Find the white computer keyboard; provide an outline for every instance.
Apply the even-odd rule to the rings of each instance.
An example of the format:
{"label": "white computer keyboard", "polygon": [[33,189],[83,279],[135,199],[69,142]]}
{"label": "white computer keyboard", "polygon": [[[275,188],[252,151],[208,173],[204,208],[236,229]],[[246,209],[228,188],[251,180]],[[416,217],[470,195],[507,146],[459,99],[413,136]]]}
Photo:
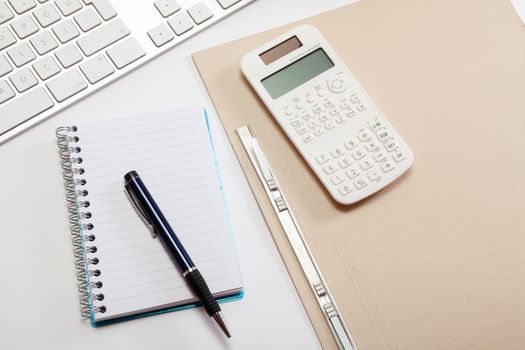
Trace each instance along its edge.
{"label": "white computer keyboard", "polygon": [[0,0],[0,144],[30,127],[113,81],[142,64],[255,0],[82,0]]}

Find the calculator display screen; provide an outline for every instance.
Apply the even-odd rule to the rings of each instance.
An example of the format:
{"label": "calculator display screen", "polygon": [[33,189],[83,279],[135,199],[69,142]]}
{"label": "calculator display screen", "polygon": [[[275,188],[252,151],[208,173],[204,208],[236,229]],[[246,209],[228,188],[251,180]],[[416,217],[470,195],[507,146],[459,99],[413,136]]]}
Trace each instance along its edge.
{"label": "calculator display screen", "polygon": [[264,87],[273,99],[277,99],[292,90],[331,68],[335,65],[322,48],[320,48],[305,56],[299,60],[289,65],[268,77],[264,78],[261,82]]}

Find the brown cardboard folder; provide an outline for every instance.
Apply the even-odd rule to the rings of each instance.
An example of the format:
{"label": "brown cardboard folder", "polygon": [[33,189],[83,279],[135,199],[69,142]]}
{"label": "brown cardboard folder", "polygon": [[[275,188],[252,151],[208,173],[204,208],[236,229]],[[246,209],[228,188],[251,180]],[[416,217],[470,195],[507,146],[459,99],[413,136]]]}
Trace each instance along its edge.
{"label": "brown cardboard folder", "polygon": [[249,124],[254,131],[283,189],[346,321],[359,349],[525,349],[525,76],[525,30],[508,0],[366,0],[304,20],[320,30],[412,149],[416,161],[411,170],[387,188],[356,205],[346,207],[338,205],[331,199],[242,76],[239,65],[242,55],[291,28],[297,23],[196,53],[194,59],[284,260],[323,346],[334,349],[335,344],[253,169],[235,132],[236,128]]}

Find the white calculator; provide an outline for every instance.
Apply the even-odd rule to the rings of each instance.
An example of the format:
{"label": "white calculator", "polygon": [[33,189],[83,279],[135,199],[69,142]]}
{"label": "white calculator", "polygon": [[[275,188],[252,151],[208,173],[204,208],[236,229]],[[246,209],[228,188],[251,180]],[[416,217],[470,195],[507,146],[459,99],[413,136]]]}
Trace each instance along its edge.
{"label": "white calculator", "polygon": [[382,189],[406,171],[413,164],[413,156],[409,148],[357,81],[319,31],[311,25],[302,25],[245,55],[242,60],[242,72],[290,139],[334,199],[341,204],[352,204]]}

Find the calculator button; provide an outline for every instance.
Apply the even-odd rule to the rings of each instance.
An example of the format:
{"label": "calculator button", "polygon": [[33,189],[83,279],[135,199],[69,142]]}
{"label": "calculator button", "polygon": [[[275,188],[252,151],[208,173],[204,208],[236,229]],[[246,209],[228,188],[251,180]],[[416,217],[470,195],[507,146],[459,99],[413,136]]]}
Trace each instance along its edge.
{"label": "calculator button", "polygon": [[312,114],[308,113],[304,114],[303,113],[302,117],[304,120],[308,120],[312,118]]}
{"label": "calculator button", "polygon": [[303,136],[303,141],[306,143],[311,143],[309,142],[313,141],[313,136],[310,134],[306,135]]}
{"label": "calculator button", "polygon": [[309,95],[306,99],[307,102],[309,103],[313,103],[315,101],[314,98],[313,98],[310,96]]}
{"label": "calculator button", "polygon": [[296,130],[299,135],[303,135],[303,134],[307,133],[308,130],[303,126],[302,126],[297,129]]}
{"label": "calculator button", "polygon": [[323,90],[319,90],[318,92],[317,90],[317,95],[320,97],[324,97],[326,95],[324,91]]}
{"label": "calculator button", "polygon": [[360,162],[360,167],[364,170],[366,171],[367,170],[373,167],[372,163],[368,160],[366,159]]}
{"label": "calculator button", "polygon": [[339,110],[335,108],[332,108],[330,111],[330,115],[335,116],[339,114]]}
{"label": "calculator button", "polygon": [[354,150],[352,153],[352,155],[356,161],[357,160],[362,159],[365,155],[365,154],[361,148]]}
{"label": "calculator button", "polygon": [[339,175],[333,175],[335,176],[331,177],[331,180],[334,185],[338,185],[342,183],[345,179]]}
{"label": "calculator button", "polygon": [[299,101],[296,105],[296,108],[300,110],[304,108],[304,104],[300,102]]}
{"label": "calculator button", "polygon": [[322,114],[318,119],[322,122],[324,122],[330,119],[328,117],[326,114]]}
{"label": "calculator button", "polygon": [[392,137],[389,132],[385,129],[382,129],[377,132],[377,136],[382,143],[383,141],[383,143],[388,140]]}
{"label": "calculator button", "polygon": [[323,112],[322,106],[321,108],[320,106],[316,104],[317,105],[314,105],[312,110],[315,114],[319,114]]}
{"label": "calculator button", "polygon": [[380,174],[377,170],[372,170],[367,174],[368,178],[372,181],[376,181],[380,179],[381,175]]}
{"label": "calculator button", "polygon": [[400,150],[393,155],[393,157],[396,162],[400,162],[406,159],[406,154]]}
{"label": "calculator button", "polygon": [[311,119],[307,121],[307,125],[311,128],[312,128],[312,129],[320,126],[319,122],[318,121],[314,119]]}
{"label": "calculator button", "polygon": [[338,188],[340,189],[338,189],[340,193],[344,196],[350,193],[353,189],[348,185],[344,185],[342,186]]}
{"label": "calculator button", "polygon": [[366,110],[366,106],[362,105],[364,104],[360,104],[357,106],[357,110],[360,112]]}
{"label": "calculator button", "polygon": [[346,168],[352,164],[351,159],[347,157],[344,157],[338,161],[339,164],[342,169]]}
{"label": "calculator button", "polygon": [[334,172],[338,169],[333,166],[333,165],[330,164],[328,165],[324,167],[323,166],[323,171],[328,175],[330,175],[334,173]]}
{"label": "calculator button", "polygon": [[369,132],[363,129],[358,132],[358,138],[363,142],[369,141],[371,138],[371,136]]}
{"label": "calculator button", "polygon": [[344,80],[339,78],[335,78],[330,81],[327,82],[327,85],[330,90],[335,93],[341,93],[345,91],[347,87]]}
{"label": "calculator button", "polygon": [[293,127],[297,127],[301,125],[301,122],[299,118],[297,117],[295,117],[291,119],[290,122]]}
{"label": "calculator button", "polygon": [[341,124],[345,122],[346,120],[347,119],[343,116],[341,115],[337,117],[336,117],[335,121],[339,124]]}
{"label": "calculator button", "polygon": [[398,145],[393,139],[385,144],[385,148],[390,152],[391,152],[397,149],[398,147]]}
{"label": "calculator button", "polygon": [[326,130],[330,130],[334,128],[335,124],[331,121],[326,121],[324,125]]}
{"label": "calculator button", "polygon": [[381,169],[386,173],[387,173],[394,169],[394,167],[392,163],[388,161],[385,162],[381,164]]}
{"label": "calculator button", "polygon": [[369,124],[370,129],[374,132],[376,132],[385,126],[383,124],[380,120],[376,119],[377,120],[370,121]]}
{"label": "calculator button", "polygon": [[340,103],[340,108],[342,109],[346,109],[350,108],[350,104],[345,100],[342,100]]}
{"label": "calculator button", "polygon": [[343,154],[344,156],[344,150],[341,148],[338,148],[334,149],[331,153],[334,158],[338,158],[342,156]]}
{"label": "calculator button", "polygon": [[356,168],[352,167],[350,169],[346,171],[347,176],[351,179],[355,178],[355,177],[359,176],[360,173]]}
{"label": "calculator button", "polygon": [[323,164],[327,162],[330,158],[329,157],[326,153],[321,153],[323,154],[320,154],[315,158],[318,163],[322,165]]}
{"label": "calculator button", "polygon": [[354,104],[359,102],[360,100],[356,93],[353,93],[351,96],[351,102],[354,103]]}
{"label": "calculator button", "polygon": [[366,180],[362,178],[360,178],[356,180],[355,179],[354,184],[357,189],[361,189],[365,187],[367,184]]}
{"label": "calculator button", "polygon": [[324,130],[320,127],[315,127],[313,131],[315,136],[318,137],[319,137],[325,134]]}
{"label": "calculator button", "polygon": [[335,104],[333,102],[329,101],[325,101],[324,104],[325,107],[330,109],[334,109],[335,108]]}
{"label": "calculator button", "polygon": [[369,152],[374,152],[378,150],[379,150],[379,148],[378,144],[374,142],[371,142],[366,144],[366,147]]}
{"label": "calculator button", "polygon": [[292,116],[294,114],[292,109],[288,107],[286,108],[285,109],[285,114],[288,116]]}
{"label": "calculator button", "polygon": [[351,139],[344,143],[344,144],[348,150],[350,150],[354,149],[357,145],[358,144],[356,140],[353,138]]}
{"label": "calculator button", "polygon": [[355,115],[356,117],[356,115],[355,111],[351,110],[347,111],[346,114],[347,118],[353,118]]}
{"label": "calculator button", "polygon": [[385,160],[387,156],[386,155],[384,152],[378,152],[380,153],[375,153],[373,156],[376,162],[380,163],[381,162]]}

